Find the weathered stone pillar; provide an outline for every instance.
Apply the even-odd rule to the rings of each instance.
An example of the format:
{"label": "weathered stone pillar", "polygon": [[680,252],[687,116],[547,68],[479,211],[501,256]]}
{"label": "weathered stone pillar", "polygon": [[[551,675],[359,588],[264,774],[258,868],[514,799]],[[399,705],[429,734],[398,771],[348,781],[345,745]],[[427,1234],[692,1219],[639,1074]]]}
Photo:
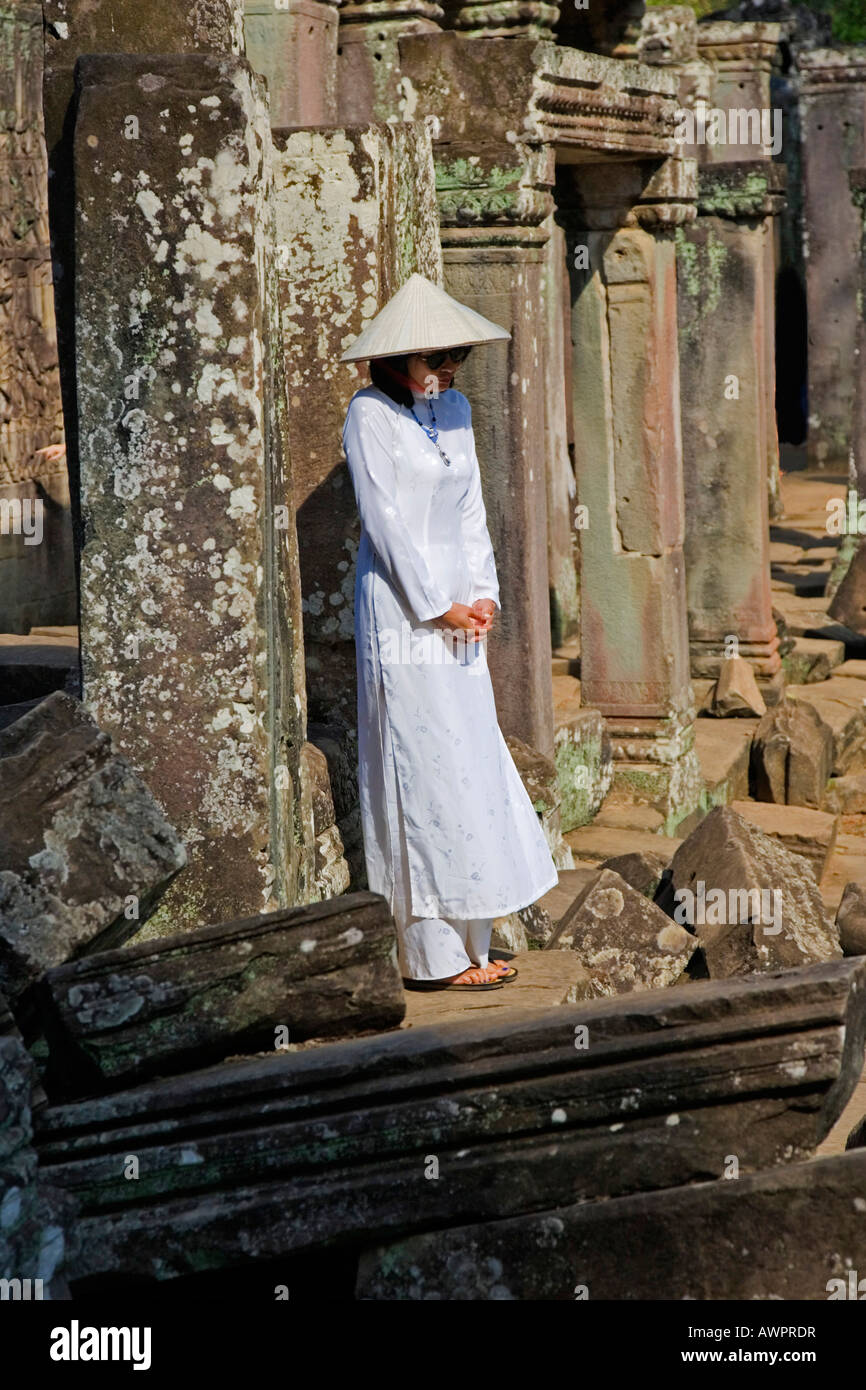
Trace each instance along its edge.
{"label": "weathered stone pillar", "polygon": [[309,712],[314,736],[329,757],[338,821],[352,869],[361,871],[363,855],[357,797],[357,734],[353,599],[359,524],[351,481],[341,455],[340,437],[348,401],[367,380],[365,367],[339,361],[340,354],[414,270],[441,284],[442,273],[430,132],[421,122],[372,125],[345,129],[275,132],[275,202],[281,313],[289,402],[289,436],[298,520]]}
{"label": "weathered stone pillar", "polygon": [[273,128],[335,124],[337,117],[337,76],[338,0],[322,3],[318,0],[246,0],[244,24],[246,55],[252,67],[267,80],[271,123]]}
{"label": "weathered stone pillar", "polygon": [[42,15],[39,6],[11,4],[0,2],[0,632],[26,633],[37,624],[75,624],[77,607],[66,460],[47,458],[38,451],[63,442],[63,434],[47,213],[47,165],[42,116]]}
{"label": "weathered stone pillar", "polygon": [[338,62],[338,120],[343,125],[382,121],[400,115],[401,119],[410,120],[416,116],[414,92],[402,80],[398,42],[405,36],[438,32],[443,14],[442,6],[430,0],[360,0],[342,5],[339,15]]}
{"label": "weathered stone pillar", "polygon": [[855,355],[857,330],[860,239],[860,216],[851,196],[848,171],[866,163],[864,104],[866,100],[866,51],[859,46],[840,49],[816,49],[799,54],[801,79],[800,96],[808,322],[808,372],[809,416],[807,446],[809,466],[846,471],[854,437]]}
{"label": "weathered stone pillar", "polygon": [[74,72],[77,60],[83,54],[110,53],[168,54],[201,51],[239,54],[243,52],[243,0],[186,0],[182,3],[166,3],[162,0],[43,0],[44,34],[43,108],[49,165],[49,212],[61,385],[74,530],[79,532],[78,415],[75,392],[74,279],[74,231],[75,195],[73,174]]}
{"label": "weathered stone pillar", "polygon": [[[713,68],[712,111],[722,113],[717,125],[708,121],[705,140],[697,154],[702,165],[743,164],[743,183],[739,195],[745,203],[754,202],[755,184],[748,181],[762,176],[754,167],[755,160],[768,164],[782,153],[783,111],[772,104],[771,78],[780,65],[781,26],[765,23],[722,22],[698,26],[698,52]],[[776,227],[770,222],[764,238],[764,264],[761,269],[759,294],[764,298],[760,318],[762,326],[759,363],[762,437],[771,516],[781,513],[781,487],[776,409],[775,327]],[[777,171],[768,171],[770,197],[763,215],[777,217],[783,208],[784,177]]]}
{"label": "weathered stone pillar", "polygon": [[[771,108],[770,78],[780,62],[781,29],[779,24],[722,21],[701,25],[697,27],[698,50],[701,59],[712,65],[715,76],[711,107],[727,114],[733,111],[759,114]],[[725,129],[719,122],[716,139],[709,136],[704,147],[706,161],[726,163],[772,157],[772,127],[762,129],[760,120],[738,118],[733,124],[729,121]]]}
{"label": "weathered stone pillar", "polygon": [[488,518],[503,598],[503,609],[490,640],[490,663],[499,721],[505,735],[514,735],[548,757],[553,755],[553,730],[545,440],[544,344],[538,310],[544,304],[544,249],[548,228],[530,223],[507,227],[484,220],[483,207],[478,222],[472,227],[449,226],[444,215],[441,231],[446,289],[456,298],[511,332],[511,342],[490,344],[476,352],[461,371],[461,384],[472,403],[474,430]]}
{"label": "weathered stone pillar", "polygon": [[[778,444],[775,424],[774,297],[775,267],[773,215],[783,207],[784,167],[770,161],[769,80],[778,37],[778,26],[723,23],[697,27],[676,28],[683,65],[672,68],[679,76],[684,108],[695,114],[684,150],[700,160],[697,219],[677,228],[681,389],[686,517],[685,549],[692,674],[717,677],[723,658],[736,652],[750,660],[764,683],[778,677],[781,667],[771,601],[768,520],[768,479],[778,479]],[[664,27],[656,38],[660,59],[674,49],[660,47]],[[655,30],[648,14],[646,42],[649,47]],[[658,10],[655,16],[678,16],[679,10]],[[692,33],[694,49],[685,43]]]}
{"label": "weathered stone pillar", "polygon": [[573,459],[573,428],[570,391],[563,386],[571,380],[572,362],[570,319],[570,288],[566,261],[567,249],[564,230],[551,218],[550,235],[544,249],[543,303],[545,318],[546,367],[543,376],[545,420],[545,448],[547,495],[548,573],[552,646],[556,648],[579,630],[579,528],[576,522],[576,483]]}
{"label": "weathered stone pillar", "polygon": [[581,538],[581,698],[604,713],[614,748],[614,797],[651,803],[663,812],[669,832],[698,807],[702,782],[694,746],[694,707],[689,674],[683,541],[684,513],[677,335],[676,258],[673,230],[693,215],[694,164],[677,160],[572,169],[571,207],[563,174],[558,185],[561,214],[566,220],[574,289],[572,328],[575,447],[579,502],[587,507],[589,523]]}
{"label": "weathered stone pillar", "polygon": [[849,490],[856,492],[858,499],[866,498],[866,166],[850,170],[849,183],[852,199],[860,219],[860,252],[858,260],[858,302],[860,309],[857,317],[856,332],[853,450],[850,462],[849,481]]}
{"label": "weathered stone pillar", "polygon": [[783,167],[763,161],[705,165],[699,173],[699,219],[678,229],[678,289],[686,516],[685,549],[692,674],[716,678],[725,656],[734,652],[750,661],[761,682],[772,681],[781,670],[770,583],[767,459],[766,340],[773,337],[768,319],[767,289],[772,290],[773,214],[780,209]]}
{"label": "weathered stone pillar", "polygon": [[149,57],[111,55],[82,59],[75,135],[77,363],[84,543],[81,555],[83,696],[94,716],[143,776],[186,841],[190,860],[147,926],[148,934],[240,917],[314,896],[312,850],[304,843],[300,768],[305,710],[293,498],[285,446],[284,380],[271,258],[272,220],[270,130],[259,82],[242,59],[212,55]]}

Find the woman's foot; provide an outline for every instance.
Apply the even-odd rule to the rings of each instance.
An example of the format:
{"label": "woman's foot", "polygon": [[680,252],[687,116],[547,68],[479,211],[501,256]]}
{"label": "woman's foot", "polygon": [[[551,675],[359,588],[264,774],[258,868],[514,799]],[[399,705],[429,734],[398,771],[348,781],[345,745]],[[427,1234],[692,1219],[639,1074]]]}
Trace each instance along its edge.
{"label": "woman's foot", "polygon": [[457,975],[439,980],[419,980],[403,978],[404,988],[421,991],[432,991],[453,989],[457,990],[480,991],[497,990],[503,988],[503,979],[500,972],[489,967],[472,966]]}
{"label": "woman's foot", "polygon": [[492,978],[498,979],[504,981],[508,981],[517,978],[518,971],[507,961],[503,959],[494,959],[489,962],[488,969],[492,974]]}
{"label": "woman's foot", "polygon": [[465,984],[488,984],[496,982],[502,978],[502,972],[496,968],[497,963],[491,963],[485,967],[476,966],[469,968],[458,975],[449,978],[443,983],[460,985]]}

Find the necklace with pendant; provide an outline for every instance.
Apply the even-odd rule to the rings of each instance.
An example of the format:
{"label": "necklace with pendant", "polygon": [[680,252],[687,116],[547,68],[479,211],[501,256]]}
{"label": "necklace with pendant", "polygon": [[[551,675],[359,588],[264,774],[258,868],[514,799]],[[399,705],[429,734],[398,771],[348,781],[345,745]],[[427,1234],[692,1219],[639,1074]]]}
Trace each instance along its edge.
{"label": "necklace with pendant", "polygon": [[411,411],[413,417],[437,449],[446,466],[451,466],[451,461],[442,448],[438,441],[439,434],[437,426],[434,408],[431,400],[427,399],[430,410],[432,425],[428,426],[423,423],[415,412],[414,406],[410,407]]}

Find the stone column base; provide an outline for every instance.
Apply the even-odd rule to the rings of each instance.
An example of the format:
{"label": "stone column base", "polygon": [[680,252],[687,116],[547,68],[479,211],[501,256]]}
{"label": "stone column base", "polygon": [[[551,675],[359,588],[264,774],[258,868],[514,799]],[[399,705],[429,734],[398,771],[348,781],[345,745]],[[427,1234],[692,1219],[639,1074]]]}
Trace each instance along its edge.
{"label": "stone column base", "polygon": [[664,833],[672,836],[680,825],[700,810],[703,779],[696,751],[692,710],[692,720],[642,718],[638,719],[607,719],[606,724],[611,743],[613,766],[612,788],[607,802],[650,805],[664,816]]}
{"label": "stone column base", "polygon": [[[762,689],[764,684],[775,681],[782,670],[778,634],[765,642],[738,640],[737,654],[752,665],[757,680]],[[725,659],[724,644],[717,639],[703,639],[691,638],[689,646],[692,679],[701,678],[717,679],[722,665]]]}

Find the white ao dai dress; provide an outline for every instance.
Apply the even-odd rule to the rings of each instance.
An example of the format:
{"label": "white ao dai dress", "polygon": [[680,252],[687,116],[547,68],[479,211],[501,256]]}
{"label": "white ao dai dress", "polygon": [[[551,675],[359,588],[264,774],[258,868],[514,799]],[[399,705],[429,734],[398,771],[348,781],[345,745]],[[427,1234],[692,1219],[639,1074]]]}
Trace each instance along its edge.
{"label": "white ao dai dress", "polygon": [[[433,401],[440,446],[451,462],[447,463],[409,410],[372,385],[353,395],[342,436],[362,525],[355,589],[355,624],[358,682],[360,801],[369,887],[387,898],[397,925],[402,974],[410,979],[444,979],[486,959],[492,920],[530,904],[557,883],[557,873],[539,822],[498,725],[484,639],[466,641],[432,624],[455,602],[467,604],[488,597],[499,606],[499,589],[482,494],[468,400],[452,388]],[[429,401],[415,393],[415,413],[428,426],[431,420]]]}

